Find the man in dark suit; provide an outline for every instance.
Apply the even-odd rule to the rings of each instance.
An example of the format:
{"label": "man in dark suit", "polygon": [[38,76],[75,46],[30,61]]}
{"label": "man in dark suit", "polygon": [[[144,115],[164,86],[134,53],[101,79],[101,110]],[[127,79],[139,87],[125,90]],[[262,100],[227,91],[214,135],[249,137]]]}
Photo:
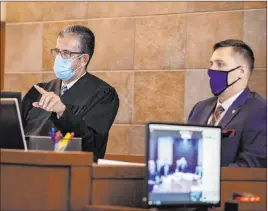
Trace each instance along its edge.
{"label": "man in dark suit", "polygon": [[58,36],[56,48],[51,49],[51,54],[55,59],[53,68],[57,79],[44,83],[39,83],[30,89],[23,99],[22,104],[22,117],[24,129],[26,135],[34,135],[47,136],[52,127],[55,128],[63,133],[74,132],[76,137],[82,137],[82,150],[85,151],[93,152],[95,162],[99,158],[103,158],[106,150],[109,131],[117,113],[119,105],[119,99],[115,89],[105,82],[87,72],[87,67],[94,53],[95,37],[92,31],[84,26],[74,25],[63,28],[60,32]]}
{"label": "man in dark suit", "polygon": [[173,174],[175,171],[174,167],[172,166],[174,165],[170,165],[167,159],[165,159],[164,162],[163,166],[161,167],[159,173],[161,178],[166,177],[169,175]]}
{"label": "man in dark suit", "polygon": [[267,167],[267,105],[265,100],[255,92],[251,92],[248,87],[248,82],[254,67],[254,55],[250,47],[243,42],[238,40],[226,40],[215,44],[213,49],[214,51],[211,60],[211,66],[208,72],[210,79],[211,92],[216,96],[197,103],[190,113],[188,120],[188,124],[204,124],[217,125],[221,126],[223,130],[222,135],[222,154],[221,165],[233,167]]}
{"label": "man in dark suit", "polygon": [[154,160],[149,160],[148,163],[148,180],[149,188],[149,192],[152,192],[154,188],[155,185],[159,185],[160,180],[158,172],[156,170],[156,165]]}
{"label": "man in dark suit", "polygon": [[175,170],[176,172],[189,173],[194,173],[193,170],[193,168],[188,164],[187,160],[183,157],[182,157],[176,161],[176,170]]}

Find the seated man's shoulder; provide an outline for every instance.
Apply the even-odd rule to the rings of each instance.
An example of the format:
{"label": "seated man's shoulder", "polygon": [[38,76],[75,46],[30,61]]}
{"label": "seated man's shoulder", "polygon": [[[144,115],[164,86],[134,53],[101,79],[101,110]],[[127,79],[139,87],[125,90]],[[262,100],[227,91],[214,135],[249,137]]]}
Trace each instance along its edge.
{"label": "seated man's shoulder", "polygon": [[[249,112],[257,113],[262,112],[264,112],[267,108],[267,104],[266,100],[257,93],[253,92],[251,97],[250,97],[245,105],[246,105],[249,110]],[[265,113],[266,115],[266,112]]]}
{"label": "seated man's shoulder", "polygon": [[196,108],[202,108],[208,105],[209,105],[217,100],[217,97],[210,97],[210,98],[203,100],[202,100],[197,103],[196,103],[195,107],[196,105]]}
{"label": "seated man's shoulder", "polygon": [[265,99],[257,93],[255,92],[253,92],[252,97],[251,99],[250,97],[250,103],[253,103],[260,107],[266,108],[267,107],[267,103]]}

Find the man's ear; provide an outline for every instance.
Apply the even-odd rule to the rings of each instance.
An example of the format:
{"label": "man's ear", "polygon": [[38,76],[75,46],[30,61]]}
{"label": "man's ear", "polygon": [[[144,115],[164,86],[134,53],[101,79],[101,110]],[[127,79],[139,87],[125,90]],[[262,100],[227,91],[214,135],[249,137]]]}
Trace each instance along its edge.
{"label": "man's ear", "polygon": [[242,65],[240,68],[240,76],[244,76],[246,73],[246,69],[245,65]]}
{"label": "man's ear", "polygon": [[248,77],[246,78],[250,77],[251,73],[250,68],[249,70],[248,66],[244,65],[242,67],[241,65],[240,72],[240,76],[243,77]]}
{"label": "man's ear", "polygon": [[82,58],[82,62],[85,64],[87,64],[87,63],[89,59],[89,55],[88,54],[84,54]]}

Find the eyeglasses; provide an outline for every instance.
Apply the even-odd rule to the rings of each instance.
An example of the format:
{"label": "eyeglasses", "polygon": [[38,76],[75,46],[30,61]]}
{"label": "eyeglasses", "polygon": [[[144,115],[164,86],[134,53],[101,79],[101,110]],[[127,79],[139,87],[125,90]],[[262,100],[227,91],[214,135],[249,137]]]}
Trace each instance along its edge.
{"label": "eyeglasses", "polygon": [[57,48],[55,48],[50,50],[52,56],[55,57],[59,54],[60,54],[62,58],[66,59],[70,59],[73,54],[84,54],[80,52],[71,52],[67,50],[63,50],[61,51]]}

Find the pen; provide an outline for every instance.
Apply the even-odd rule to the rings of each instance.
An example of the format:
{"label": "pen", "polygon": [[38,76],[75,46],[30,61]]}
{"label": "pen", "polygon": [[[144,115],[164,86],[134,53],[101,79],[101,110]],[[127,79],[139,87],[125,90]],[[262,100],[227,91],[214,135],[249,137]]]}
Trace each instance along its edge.
{"label": "pen", "polygon": [[54,151],[58,151],[57,150],[60,144],[60,139],[62,136],[61,132],[59,131],[57,131],[54,137],[55,139]]}
{"label": "pen", "polygon": [[56,143],[55,138],[55,128],[51,128],[51,132],[50,130],[49,134],[53,142],[53,145],[55,145],[55,141]]}
{"label": "pen", "polygon": [[57,131],[55,135],[55,139],[57,143],[60,139],[60,138],[62,135],[60,131]]}
{"label": "pen", "polygon": [[67,132],[60,144],[57,150],[58,151],[62,151],[66,148],[71,137],[71,135],[68,131],[68,134]]}

